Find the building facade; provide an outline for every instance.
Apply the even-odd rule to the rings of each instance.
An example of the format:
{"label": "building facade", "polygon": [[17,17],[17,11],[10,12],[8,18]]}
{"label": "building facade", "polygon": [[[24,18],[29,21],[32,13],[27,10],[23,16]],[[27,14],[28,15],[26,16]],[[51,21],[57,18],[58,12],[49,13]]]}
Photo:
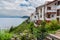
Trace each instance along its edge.
{"label": "building facade", "polygon": [[48,21],[55,20],[60,21],[60,0],[55,0],[51,2],[47,2],[47,3],[36,8],[36,12],[34,14],[32,20],[34,17],[34,21],[37,21],[41,20],[39,21],[44,20]]}

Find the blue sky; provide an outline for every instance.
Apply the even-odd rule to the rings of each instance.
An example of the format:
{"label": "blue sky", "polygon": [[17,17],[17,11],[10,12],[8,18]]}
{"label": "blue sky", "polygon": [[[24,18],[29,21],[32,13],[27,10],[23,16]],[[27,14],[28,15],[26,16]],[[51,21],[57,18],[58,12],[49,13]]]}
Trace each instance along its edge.
{"label": "blue sky", "polygon": [[[0,15],[13,16],[22,16],[26,15],[30,16],[31,13],[35,12],[35,8],[38,6],[40,6],[40,5],[45,3],[45,0],[0,0]],[[51,0],[49,0],[49,1],[50,1]]]}

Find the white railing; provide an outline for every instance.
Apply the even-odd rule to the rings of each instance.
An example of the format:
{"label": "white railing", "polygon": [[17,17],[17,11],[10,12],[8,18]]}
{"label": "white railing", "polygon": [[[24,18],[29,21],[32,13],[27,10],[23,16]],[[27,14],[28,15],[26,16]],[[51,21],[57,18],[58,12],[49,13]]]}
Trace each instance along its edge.
{"label": "white railing", "polygon": [[46,20],[53,20],[50,18],[46,18]]}
{"label": "white railing", "polygon": [[58,4],[57,9],[60,9],[60,5],[59,6]]}
{"label": "white railing", "polygon": [[60,16],[57,16],[57,18],[60,18]]}
{"label": "white railing", "polygon": [[48,34],[47,39],[52,40],[60,40],[60,37],[57,36],[52,34]]}
{"label": "white railing", "polygon": [[47,10],[47,12],[56,12],[56,9],[51,9],[53,10]]}

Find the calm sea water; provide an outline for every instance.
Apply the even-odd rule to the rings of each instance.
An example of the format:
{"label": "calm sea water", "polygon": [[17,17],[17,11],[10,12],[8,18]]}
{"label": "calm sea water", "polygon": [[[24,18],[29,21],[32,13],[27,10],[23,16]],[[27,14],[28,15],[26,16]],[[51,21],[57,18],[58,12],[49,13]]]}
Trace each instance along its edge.
{"label": "calm sea water", "polygon": [[22,19],[24,18],[0,18],[0,29],[7,29],[11,28],[11,26],[17,27],[15,26],[17,26],[27,19],[27,18]]}

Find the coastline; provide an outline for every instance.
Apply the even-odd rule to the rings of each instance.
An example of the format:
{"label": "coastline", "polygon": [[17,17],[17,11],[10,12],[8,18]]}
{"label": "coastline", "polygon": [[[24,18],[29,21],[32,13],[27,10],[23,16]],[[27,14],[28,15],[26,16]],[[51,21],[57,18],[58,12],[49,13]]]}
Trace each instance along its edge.
{"label": "coastline", "polygon": [[14,27],[15,27],[19,25],[24,22],[27,18],[0,18],[0,30],[5,29],[10,29],[12,25]]}

